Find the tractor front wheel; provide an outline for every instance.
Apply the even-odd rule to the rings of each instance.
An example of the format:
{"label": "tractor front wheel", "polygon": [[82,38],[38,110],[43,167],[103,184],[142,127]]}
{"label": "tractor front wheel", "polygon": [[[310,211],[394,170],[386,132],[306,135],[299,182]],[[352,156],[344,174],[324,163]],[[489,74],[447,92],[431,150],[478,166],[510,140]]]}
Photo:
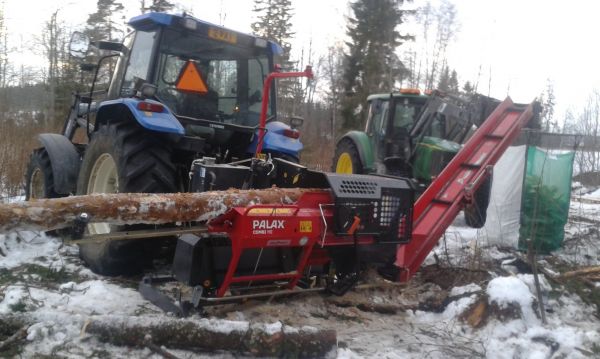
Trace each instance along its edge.
{"label": "tractor front wheel", "polygon": [[26,200],[65,197],[54,191],[54,178],[50,160],[47,151],[43,148],[34,151],[30,157],[30,161],[26,172],[25,185],[25,190]]}
{"label": "tractor front wheel", "polygon": [[[176,169],[171,160],[171,151],[169,145],[158,136],[152,134],[133,123],[118,123],[103,126],[94,134],[86,150],[82,163],[77,185],[77,193],[81,195],[95,193],[162,193],[177,192]],[[106,275],[116,275],[138,273],[153,257],[146,255],[148,240],[119,240],[80,244],[80,256],[95,273]],[[88,234],[105,234],[125,229],[106,223],[95,223],[87,225]]]}
{"label": "tractor front wheel", "polygon": [[352,140],[345,138],[340,141],[337,146],[333,162],[332,171],[344,174],[361,174],[363,171],[363,166],[361,162],[358,150],[355,144]]}

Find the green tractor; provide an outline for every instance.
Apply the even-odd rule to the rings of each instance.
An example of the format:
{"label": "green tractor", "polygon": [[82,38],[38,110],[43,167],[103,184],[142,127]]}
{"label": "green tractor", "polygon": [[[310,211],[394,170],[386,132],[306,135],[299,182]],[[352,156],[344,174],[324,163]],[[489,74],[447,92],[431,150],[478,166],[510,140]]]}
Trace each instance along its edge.
{"label": "green tractor", "polygon": [[[338,173],[375,174],[412,178],[420,190],[424,190],[449,162],[460,149],[462,144],[498,105],[499,101],[482,95],[474,95],[468,100],[435,91],[429,94],[422,94],[418,89],[403,89],[398,92],[383,94],[374,94],[367,97],[368,111],[365,131],[349,131],[338,141],[333,162],[333,171]],[[468,225],[475,228],[481,228],[485,224],[487,207],[489,203],[492,179],[491,175],[474,195],[473,202],[465,208],[465,219]]]}

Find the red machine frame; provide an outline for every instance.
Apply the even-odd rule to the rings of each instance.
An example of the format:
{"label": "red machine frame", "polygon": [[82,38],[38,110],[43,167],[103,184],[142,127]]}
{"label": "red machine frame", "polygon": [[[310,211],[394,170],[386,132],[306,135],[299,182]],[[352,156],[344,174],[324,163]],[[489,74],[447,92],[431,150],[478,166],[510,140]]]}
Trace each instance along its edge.
{"label": "red machine frame", "polygon": [[[258,205],[234,208],[208,223],[208,231],[214,233],[226,233],[231,241],[232,257],[223,281],[216,293],[217,297],[224,297],[232,284],[279,280],[288,282],[286,287],[293,290],[310,266],[327,264],[331,260],[325,248],[331,246],[355,244],[353,236],[339,236],[332,231],[334,210],[332,194],[320,191],[304,193],[296,203],[288,205]],[[492,167],[519,133],[522,128],[533,115],[533,106],[514,106],[512,99],[508,98],[501,103],[415,203],[414,209],[412,238],[408,244],[399,245],[395,263],[400,269],[399,281],[406,282],[413,276],[451,223],[491,171]],[[240,257],[245,250],[271,247],[294,247],[303,248],[295,270],[285,273],[277,273],[236,276]],[[376,242],[372,236],[360,235],[356,238],[358,245],[367,245]],[[290,76],[283,74],[271,74],[265,83],[265,95],[273,78]],[[299,76],[311,76],[310,69],[302,73],[293,73]],[[264,134],[264,111],[261,117],[261,134]],[[263,99],[263,108],[268,101],[266,95]],[[259,139],[257,154],[262,143]]]}

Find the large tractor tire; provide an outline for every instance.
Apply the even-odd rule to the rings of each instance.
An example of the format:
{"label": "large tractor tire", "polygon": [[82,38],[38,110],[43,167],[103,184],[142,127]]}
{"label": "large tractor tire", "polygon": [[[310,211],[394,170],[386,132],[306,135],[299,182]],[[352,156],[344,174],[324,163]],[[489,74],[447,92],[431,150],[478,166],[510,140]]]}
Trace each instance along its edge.
{"label": "large tractor tire", "polygon": [[[117,123],[102,126],[93,136],[84,154],[77,185],[77,193],[81,195],[93,193],[164,193],[177,192],[177,174],[175,166],[171,161],[171,150],[164,140],[133,123]],[[148,255],[152,245],[149,240],[120,240],[80,244],[80,257],[95,273],[112,276],[117,275],[138,273],[152,262],[152,255]],[[104,223],[88,224],[88,234],[103,234],[125,229]]]}
{"label": "large tractor tire", "polygon": [[333,161],[332,171],[336,173],[349,174],[359,174],[363,173],[363,166],[361,162],[358,150],[355,144],[352,140],[345,138],[338,143]]}
{"label": "large tractor tire", "polygon": [[474,194],[473,203],[464,209],[465,221],[468,226],[472,228],[482,228],[485,224],[487,216],[487,209],[490,201],[492,182],[492,175],[489,175]]}
{"label": "large tractor tire", "polygon": [[54,191],[54,178],[48,152],[43,148],[35,150],[31,155],[29,164],[27,168],[25,182],[25,190],[26,200],[65,197]]}

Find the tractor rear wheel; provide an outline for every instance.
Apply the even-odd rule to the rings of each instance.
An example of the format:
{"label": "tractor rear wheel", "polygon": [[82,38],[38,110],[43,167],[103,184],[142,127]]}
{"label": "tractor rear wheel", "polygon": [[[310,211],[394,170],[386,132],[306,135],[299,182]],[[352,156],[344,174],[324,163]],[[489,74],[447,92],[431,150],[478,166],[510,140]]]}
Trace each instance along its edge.
{"label": "tractor rear wheel", "polygon": [[[82,163],[77,185],[77,194],[106,193],[168,193],[177,191],[177,171],[171,160],[171,151],[169,146],[163,139],[144,130],[134,123],[117,123],[102,126],[93,136],[86,150]],[[149,240],[120,240],[80,244],[80,256],[94,272],[105,275],[116,275],[137,273],[150,263],[153,257],[147,255]],[[105,223],[88,224],[88,234],[105,234],[124,229]]]}
{"label": "tractor rear wheel", "polygon": [[43,148],[35,150],[31,155],[26,173],[25,184],[25,190],[26,200],[48,198],[52,198],[65,197],[54,191],[54,178],[48,152]]}
{"label": "tractor rear wheel", "polygon": [[344,174],[361,174],[363,171],[363,166],[361,162],[358,150],[353,141],[347,138],[344,138],[338,143],[333,161],[332,171]]}
{"label": "tractor rear wheel", "polygon": [[485,224],[487,217],[487,210],[491,195],[492,179],[492,175],[487,177],[474,194],[473,203],[468,206],[464,209],[465,220],[467,225],[472,228],[482,228]]}

